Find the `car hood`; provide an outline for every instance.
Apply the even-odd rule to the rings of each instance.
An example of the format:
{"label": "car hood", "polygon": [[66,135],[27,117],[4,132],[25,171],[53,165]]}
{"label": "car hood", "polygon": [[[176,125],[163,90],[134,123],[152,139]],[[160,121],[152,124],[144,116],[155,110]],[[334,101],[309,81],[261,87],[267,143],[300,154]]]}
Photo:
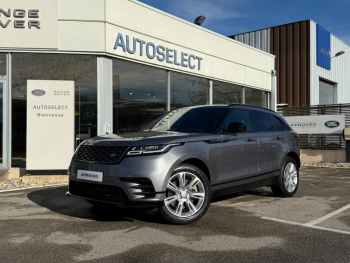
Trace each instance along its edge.
{"label": "car hood", "polygon": [[106,135],[95,137],[86,141],[85,144],[92,145],[99,145],[132,146],[155,145],[167,144],[176,143],[191,142],[209,140],[219,137],[215,134],[203,133],[194,133],[172,132],[144,131],[142,132],[137,132],[121,134]]}

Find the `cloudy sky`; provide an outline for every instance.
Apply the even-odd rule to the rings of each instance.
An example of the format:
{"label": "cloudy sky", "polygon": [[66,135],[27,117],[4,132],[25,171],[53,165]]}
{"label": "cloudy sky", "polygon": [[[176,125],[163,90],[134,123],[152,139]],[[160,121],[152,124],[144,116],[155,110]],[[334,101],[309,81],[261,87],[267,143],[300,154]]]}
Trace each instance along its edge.
{"label": "cloudy sky", "polygon": [[202,26],[209,29],[224,35],[229,35],[268,27],[302,20],[311,19],[318,23],[335,35],[350,45],[350,0],[139,0],[142,2],[166,12],[189,21],[193,22],[198,15],[203,15],[207,18]]}

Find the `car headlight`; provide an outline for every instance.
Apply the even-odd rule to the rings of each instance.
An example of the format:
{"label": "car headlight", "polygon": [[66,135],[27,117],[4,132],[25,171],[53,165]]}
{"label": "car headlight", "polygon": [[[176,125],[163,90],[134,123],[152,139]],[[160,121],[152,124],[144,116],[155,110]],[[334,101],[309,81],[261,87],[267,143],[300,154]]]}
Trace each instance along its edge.
{"label": "car headlight", "polygon": [[180,145],[180,143],[175,144],[157,145],[140,146],[136,146],[131,148],[131,150],[126,154],[128,155],[132,155],[151,154],[162,153],[166,152],[172,148],[172,147]]}

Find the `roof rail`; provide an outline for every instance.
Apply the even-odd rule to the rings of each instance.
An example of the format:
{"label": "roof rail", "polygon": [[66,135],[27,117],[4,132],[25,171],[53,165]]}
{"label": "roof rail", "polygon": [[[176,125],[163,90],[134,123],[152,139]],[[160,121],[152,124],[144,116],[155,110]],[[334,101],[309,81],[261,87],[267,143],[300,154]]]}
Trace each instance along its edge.
{"label": "roof rail", "polygon": [[257,106],[244,104],[237,103],[233,103],[228,105],[229,107],[232,106],[238,106],[251,107],[261,109],[270,111],[274,112],[276,112],[270,109],[265,108]]}

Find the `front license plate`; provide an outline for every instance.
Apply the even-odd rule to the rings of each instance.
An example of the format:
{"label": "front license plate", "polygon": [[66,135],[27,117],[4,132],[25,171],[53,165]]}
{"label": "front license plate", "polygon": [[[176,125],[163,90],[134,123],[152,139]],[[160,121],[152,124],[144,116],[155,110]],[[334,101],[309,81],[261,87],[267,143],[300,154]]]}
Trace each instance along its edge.
{"label": "front license plate", "polygon": [[103,173],[101,172],[92,171],[78,170],[77,177],[78,179],[91,181],[102,182],[103,177]]}

